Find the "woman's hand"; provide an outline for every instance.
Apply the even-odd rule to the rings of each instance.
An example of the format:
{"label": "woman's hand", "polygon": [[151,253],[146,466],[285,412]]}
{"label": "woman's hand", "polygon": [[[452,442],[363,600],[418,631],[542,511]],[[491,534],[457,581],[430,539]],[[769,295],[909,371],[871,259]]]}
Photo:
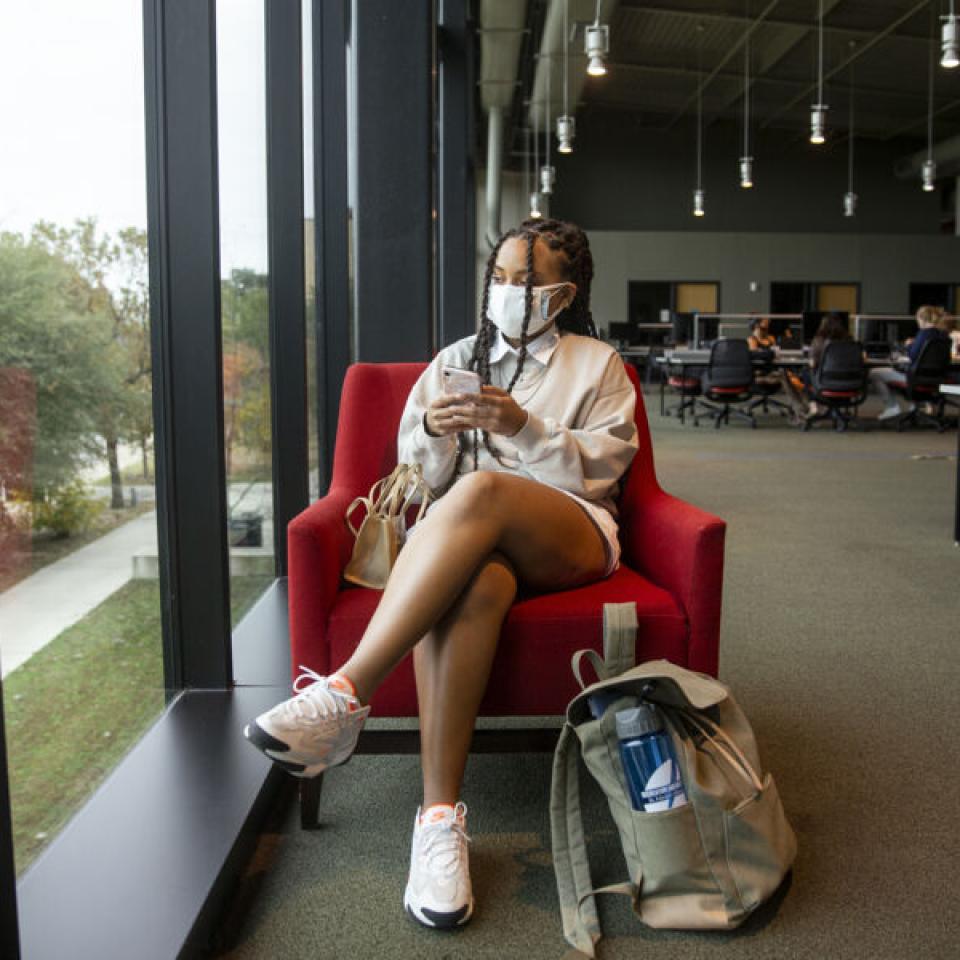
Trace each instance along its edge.
{"label": "woman's hand", "polygon": [[506,390],[490,385],[483,385],[481,395],[446,394],[437,396],[426,411],[427,428],[434,434],[444,435],[470,429],[481,429],[493,434],[513,436],[526,424],[527,413]]}

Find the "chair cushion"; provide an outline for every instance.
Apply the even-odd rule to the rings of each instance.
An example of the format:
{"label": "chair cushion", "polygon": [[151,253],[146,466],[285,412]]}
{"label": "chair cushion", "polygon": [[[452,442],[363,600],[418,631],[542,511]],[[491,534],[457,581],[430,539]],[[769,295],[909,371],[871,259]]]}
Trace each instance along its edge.
{"label": "chair cushion", "polygon": [[[589,644],[602,653],[602,609],[604,603],[636,601],[638,618],[637,661],[664,658],[679,664],[687,663],[687,620],[671,595],[623,564],[609,577],[581,587],[553,593],[539,594],[520,592],[505,621],[487,689],[480,707],[480,715],[561,715],[570,699],[579,691],[569,663],[574,652]],[[334,669],[342,665],[353,653],[383,593],[350,585],[339,590],[328,623],[330,662]],[[372,716],[416,716],[418,712],[412,651],[383,682],[372,699]]]}
{"label": "chair cushion", "polygon": [[670,376],[668,380],[669,386],[679,389],[698,389],[700,386],[700,379],[693,377]]}
{"label": "chair cushion", "polygon": [[860,391],[856,390],[845,391],[841,390],[832,390],[824,389],[819,391],[819,395],[823,397],[838,398],[845,398],[852,399],[857,397],[860,395]]}
{"label": "chair cushion", "polygon": [[711,385],[707,388],[710,393],[726,395],[737,395],[749,391],[750,387],[748,386],[733,386],[729,387],[723,386],[715,386]]}

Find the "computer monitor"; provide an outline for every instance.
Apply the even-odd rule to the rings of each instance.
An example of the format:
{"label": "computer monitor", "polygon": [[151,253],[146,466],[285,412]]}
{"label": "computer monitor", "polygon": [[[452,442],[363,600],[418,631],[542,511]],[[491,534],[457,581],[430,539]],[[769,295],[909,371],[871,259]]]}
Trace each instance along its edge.
{"label": "computer monitor", "polygon": [[609,325],[609,338],[620,343],[630,343],[636,331],[634,325],[628,322],[611,322]]}
{"label": "computer monitor", "polygon": [[693,314],[688,312],[674,313],[672,319],[672,339],[675,344],[690,344],[693,334]]}
{"label": "computer monitor", "polygon": [[775,338],[779,347],[783,349],[801,349],[803,342],[803,325],[801,321],[782,317],[776,317],[769,320],[769,331]]}

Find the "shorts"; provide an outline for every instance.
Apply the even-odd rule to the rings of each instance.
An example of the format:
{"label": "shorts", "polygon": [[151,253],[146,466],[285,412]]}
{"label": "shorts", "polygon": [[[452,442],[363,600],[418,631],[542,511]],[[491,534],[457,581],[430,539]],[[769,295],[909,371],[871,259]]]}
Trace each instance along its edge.
{"label": "shorts", "polygon": [[[618,524],[610,512],[601,506],[585,499],[567,490],[557,487],[552,487],[568,496],[580,505],[600,532],[604,542],[607,564],[601,579],[608,577],[620,566],[621,549],[618,534]],[[407,537],[411,536],[417,529],[418,523],[414,523],[407,529]],[[424,513],[424,517],[433,506],[432,502]]]}

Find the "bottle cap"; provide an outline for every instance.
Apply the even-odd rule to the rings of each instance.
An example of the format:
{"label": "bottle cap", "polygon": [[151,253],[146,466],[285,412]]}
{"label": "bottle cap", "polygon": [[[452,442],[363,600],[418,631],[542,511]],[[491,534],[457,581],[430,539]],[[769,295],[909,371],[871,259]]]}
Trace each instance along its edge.
{"label": "bottle cap", "polygon": [[618,738],[622,740],[642,736],[649,733],[657,732],[663,729],[663,725],[659,712],[653,704],[647,703],[642,703],[635,708],[619,711],[615,715]]}

